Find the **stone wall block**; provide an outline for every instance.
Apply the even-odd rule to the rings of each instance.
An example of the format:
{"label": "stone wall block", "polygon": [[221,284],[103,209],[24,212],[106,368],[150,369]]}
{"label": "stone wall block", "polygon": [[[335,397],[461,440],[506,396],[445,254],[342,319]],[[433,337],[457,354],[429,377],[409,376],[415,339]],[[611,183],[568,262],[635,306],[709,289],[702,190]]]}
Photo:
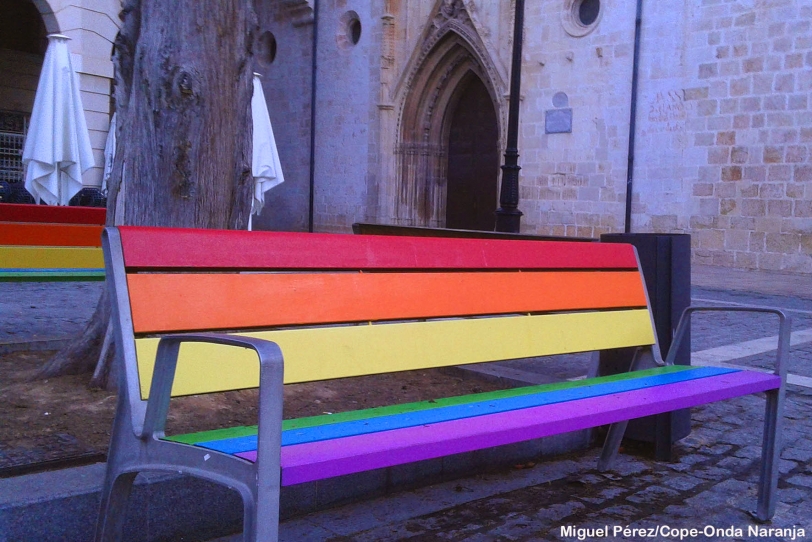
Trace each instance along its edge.
{"label": "stone wall block", "polygon": [[808,98],[806,94],[798,94],[789,96],[787,108],[794,111],[797,110],[806,110],[808,106]]}
{"label": "stone wall block", "polygon": [[759,95],[768,95],[772,93],[774,81],[774,75],[771,73],[758,73],[752,76],[752,93]]}
{"label": "stone wall block", "polygon": [[805,187],[803,184],[790,183],[786,185],[786,196],[790,198],[800,199],[804,197]]}
{"label": "stone wall block", "polygon": [[683,90],[683,99],[686,101],[692,101],[696,100],[707,99],[709,95],[709,86],[704,86],[702,87],[696,87],[688,88]]}
{"label": "stone wall block", "polygon": [[785,148],[781,146],[765,146],[763,152],[763,162],[766,164],[773,164],[782,163],[784,160],[784,154]]}
{"label": "stone wall block", "polygon": [[725,251],[719,251],[712,254],[712,265],[724,267],[731,267],[735,264],[734,257],[734,253]]}
{"label": "stone wall block", "polygon": [[721,181],[738,181],[742,180],[742,166],[729,166],[727,167],[723,167],[721,173]]}
{"label": "stone wall block", "polygon": [[729,163],[730,159],[730,147],[713,147],[708,149],[708,164],[725,164]]}
{"label": "stone wall block", "polygon": [[799,53],[793,53],[787,54],[784,58],[784,69],[798,69],[803,67],[804,63],[803,55]]}
{"label": "stone wall block", "polygon": [[797,163],[806,162],[808,155],[808,146],[793,145],[788,147],[786,151],[786,161],[792,163]]}
{"label": "stone wall block", "polygon": [[716,135],[716,144],[721,146],[722,145],[735,145],[736,141],[736,131],[725,131],[723,132],[718,132]]}
{"label": "stone wall block", "polygon": [[794,207],[793,216],[798,217],[807,218],[812,217],[812,201],[806,200],[795,200],[794,203]]}
{"label": "stone wall block", "polygon": [[766,181],[766,174],[767,170],[766,166],[761,166],[755,165],[753,166],[745,166],[744,169],[743,179],[754,182],[762,182]]}
{"label": "stone wall block", "polygon": [[797,183],[806,183],[812,181],[812,165],[795,165],[794,170],[793,181]]}
{"label": "stone wall block", "polygon": [[787,217],[792,216],[792,201],[788,200],[767,200],[767,214],[770,216],[776,216]]}
{"label": "stone wall block", "polygon": [[748,77],[739,78],[731,80],[729,86],[729,92],[730,96],[743,96],[747,95],[751,93],[752,83],[752,78],[748,76]]}
{"label": "stone wall block", "polygon": [[750,231],[755,230],[756,226],[756,222],[754,218],[749,217],[733,216],[728,217],[729,221],[729,228],[745,230]]}
{"label": "stone wall block", "polygon": [[763,253],[758,255],[758,268],[766,270],[778,271],[783,269],[782,260],[782,254],[767,253]]}
{"label": "stone wall block", "polygon": [[800,248],[800,236],[796,234],[772,233],[768,233],[766,236],[766,251],[779,253],[790,254],[799,252]]}
{"label": "stone wall block", "polygon": [[737,251],[734,255],[735,266],[740,268],[753,269],[758,268],[758,258],[757,254],[747,252],[743,252]]}
{"label": "stone wall block", "polygon": [[766,233],[762,232],[749,231],[748,250],[752,252],[763,252],[765,248],[766,238]]}
{"label": "stone wall block", "polygon": [[721,199],[719,207],[720,207],[720,213],[723,215],[727,215],[732,213],[736,211],[737,207],[737,203],[735,199]]}
{"label": "stone wall block", "polygon": [[737,130],[747,130],[750,126],[750,116],[746,114],[740,114],[733,117],[733,128]]}
{"label": "stone wall block", "polygon": [[780,164],[778,165],[772,165],[768,167],[768,173],[767,180],[770,182],[784,182],[791,181],[792,177],[792,168],[790,165]]}
{"label": "stone wall block", "polygon": [[764,63],[765,59],[762,55],[757,57],[752,57],[744,59],[742,63],[742,69],[744,73],[758,73],[764,71]]}
{"label": "stone wall block", "polygon": [[735,164],[742,164],[747,163],[749,156],[749,148],[741,146],[731,148],[731,162]]}
{"label": "stone wall block", "polygon": [[725,249],[739,251],[744,251],[748,250],[749,238],[749,232],[741,230],[727,230],[725,233]]}
{"label": "stone wall block", "polygon": [[760,184],[757,183],[753,184],[748,184],[741,186],[739,192],[741,197],[746,198],[755,198],[759,197],[759,192]]}
{"label": "stone wall block", "polygon": [[743,199],[741,203],[741,213],[743,216],[758,217],[765,216],[766,212],[766,202],[758,199]]}

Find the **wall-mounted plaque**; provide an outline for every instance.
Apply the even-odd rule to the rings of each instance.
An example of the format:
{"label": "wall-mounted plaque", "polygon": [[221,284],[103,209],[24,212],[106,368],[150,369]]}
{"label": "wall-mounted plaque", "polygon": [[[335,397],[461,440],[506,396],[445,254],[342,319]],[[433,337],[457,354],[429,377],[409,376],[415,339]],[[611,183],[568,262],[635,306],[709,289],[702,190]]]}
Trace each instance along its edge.
{"label": "wall-mounted plaque", "polygon": [[565,108],[563,109],[553,109],[545,111],[545,133],[549,134],[558,133],[572,133],[572,108]]}

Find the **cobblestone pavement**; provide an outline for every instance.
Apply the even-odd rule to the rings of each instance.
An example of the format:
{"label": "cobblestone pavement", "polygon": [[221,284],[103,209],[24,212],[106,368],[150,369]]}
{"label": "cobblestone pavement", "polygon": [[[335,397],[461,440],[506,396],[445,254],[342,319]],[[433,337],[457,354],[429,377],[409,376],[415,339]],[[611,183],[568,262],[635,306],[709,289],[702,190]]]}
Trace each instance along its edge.
{"label": "cobblestone pavement", "polygon": [[5,343],[26,342],[67,338],[80,332],[93,313],[97,304],[103,288],[103,282],[45,282],[41,283],[27,282],[0,282],[0,345]]}

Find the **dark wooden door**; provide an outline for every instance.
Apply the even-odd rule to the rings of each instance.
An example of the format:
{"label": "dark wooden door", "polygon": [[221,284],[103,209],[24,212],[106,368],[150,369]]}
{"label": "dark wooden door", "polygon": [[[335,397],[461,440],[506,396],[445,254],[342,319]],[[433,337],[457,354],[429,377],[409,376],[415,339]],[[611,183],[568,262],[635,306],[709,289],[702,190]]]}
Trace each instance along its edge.
{"label": "dark wooden door", "polygon": [[495,212],[497,204],[497,183],[499,170],[498,131],[496,115],[490,95],[480,79],[473,77],[468,85],[464,88],[452,117],[448,148],[446,228],[494,231],[495,225]]}

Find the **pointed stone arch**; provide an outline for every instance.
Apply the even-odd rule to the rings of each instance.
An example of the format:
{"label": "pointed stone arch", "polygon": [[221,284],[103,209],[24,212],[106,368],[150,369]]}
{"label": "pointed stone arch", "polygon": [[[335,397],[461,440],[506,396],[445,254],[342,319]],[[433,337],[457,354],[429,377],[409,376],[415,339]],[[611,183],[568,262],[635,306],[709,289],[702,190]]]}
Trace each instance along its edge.
{"label": "pointed stone arch", "polygon": [[396,184],[395,221],[400,224],[444,227],[446,218],[447,175],[447,148],[451,116],[462,91],[473,77],[479,79],[489,94],[498,120],[499,141],[503,141],[503,80],[487,53],[484,45],[474,29],[461,2],[445,2],[433,20],[419,53],[413,58],[406,77],[399,86],[403,97],[398,117],[396,155],[397,160],[395,180]]}

